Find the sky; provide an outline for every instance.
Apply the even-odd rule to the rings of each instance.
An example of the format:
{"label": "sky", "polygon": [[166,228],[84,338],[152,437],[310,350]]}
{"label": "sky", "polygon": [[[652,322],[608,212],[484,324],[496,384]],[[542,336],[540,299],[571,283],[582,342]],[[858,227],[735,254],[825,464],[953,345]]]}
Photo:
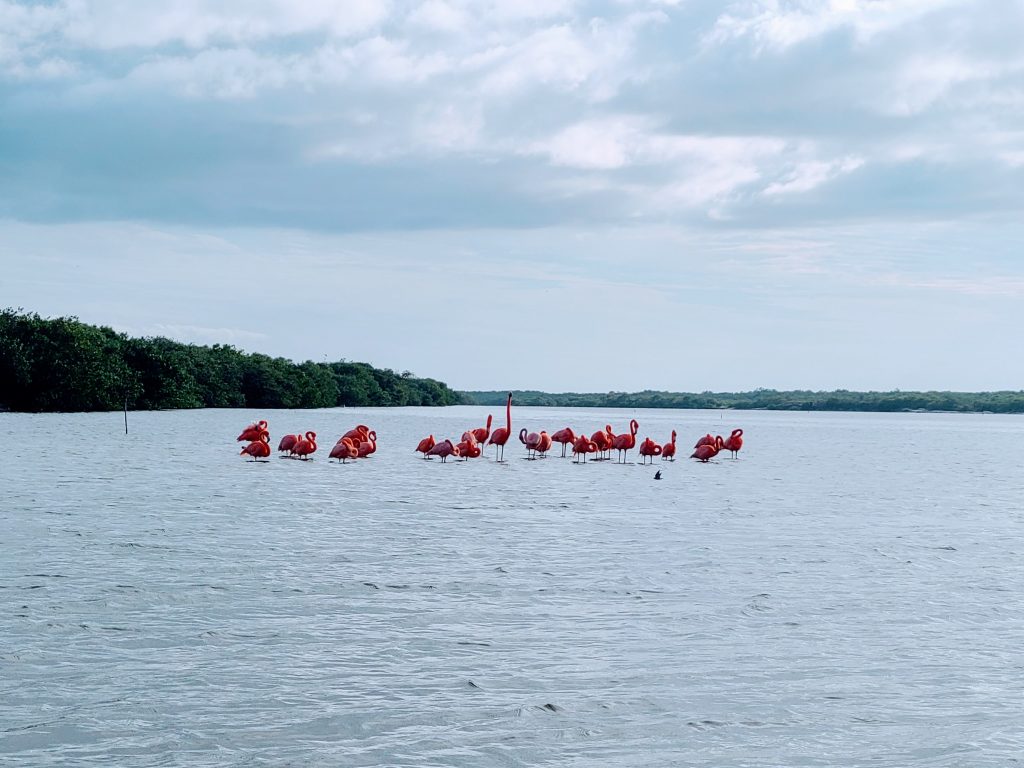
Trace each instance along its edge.
{"label": "sky", "polygon": [[181,0],[164,4],[127,0],[0,1],[0,304],[195,343],[221,343],[298,360],[357,360],[440,379],[458,388],[575,391],[806,389],[1021,389],[1024,381],[1024,7],[1022,0],[308,0]]}

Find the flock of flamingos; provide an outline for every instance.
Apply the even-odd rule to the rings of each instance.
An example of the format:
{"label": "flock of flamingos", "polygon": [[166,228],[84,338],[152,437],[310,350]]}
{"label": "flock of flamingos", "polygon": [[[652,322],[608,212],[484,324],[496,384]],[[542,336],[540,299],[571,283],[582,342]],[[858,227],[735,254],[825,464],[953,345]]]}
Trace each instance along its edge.
{"label": "flock of flamingos", "polygon": [[[568,426],[549,435],[546,431],[529,432],[524,428],[519,431],[519,440],[526,447],[528,459],[545,458],[555,443],[561,444],[561,456],[565,458],[570,446],[576,463],[586,463],[588,455],[595,454],[594,461],[610,460],[612,450],[617,451],[617,462],[626,463],[628,452],[636,447],[639,424],[635,419],[630,421],[628,433],[615,434],[610,425],[590,435],[576,433]],[[438,455],[444,463],[451,456],[466,460],[481,457],[485,445],[495,445],[495,461],[503,461],[503,449],[512,434],[511,408],[512,396],[510,392],[506,408],[506,426],[491,430],[492,416],[488,415],[485,427],[466,430],[457,444],[448,438],[438,443],[431,434],[419,442],[415,449],[426,460]],[[341,436],[329,453],[329,457],[342,463],[371,456],[377,449],[377,433],[364,425],[358,425]],[[743,444],[743,429],[734,429],[728,438],[706,434],[698,440],[690,457],[706,463],[723,450],[729,450],[735,459]],[[267,422],[262,420],[247,426],[236,440],[249,443],[239,453],[258,461],[271,455],[270,438]],[[318,450],[315,432],[309,431],[304,434],[285,435],[278,444],[278,451],[285,457],[306,460]],[[675,461],[677,432],[673,430],[670,441],[662,445],[647,437],[641,442],[638,451],[644,464],[658,456],[664,460]]]}

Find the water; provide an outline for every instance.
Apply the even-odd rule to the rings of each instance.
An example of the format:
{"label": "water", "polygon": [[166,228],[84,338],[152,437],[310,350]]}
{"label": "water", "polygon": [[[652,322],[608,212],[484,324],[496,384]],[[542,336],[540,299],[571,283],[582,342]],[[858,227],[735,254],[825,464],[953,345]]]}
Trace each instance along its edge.
{"label": "water", "polygon": [[[428,431],[440,438],[483,423],[487,408],[301,411],[131,413],[128,438],[118,415],[0,415],[6,448],[0,468],[0,765],[378,766],[1008,766],[1024,756],[1024,608],[1023,419],[1005,416],[907,415],[515,409],[516,428],[623,428],[632,415],[658,441],[678,428],[682,455],[700,434],[743,426],[747,443],[738,461],[658,463],[665,479],[655,482],[651,467],[521,460],[522,446],[509,442],[506,464],[423,462],[411,450]],[[243,463],[233,439],[245,422],[267,417],[275,443],[283,433],[315,428],[324,446],[314,462]],[[375,458],[344,467],[326,463],[326,450],[341,432],[361,421],[377,428],[381,445]]]}

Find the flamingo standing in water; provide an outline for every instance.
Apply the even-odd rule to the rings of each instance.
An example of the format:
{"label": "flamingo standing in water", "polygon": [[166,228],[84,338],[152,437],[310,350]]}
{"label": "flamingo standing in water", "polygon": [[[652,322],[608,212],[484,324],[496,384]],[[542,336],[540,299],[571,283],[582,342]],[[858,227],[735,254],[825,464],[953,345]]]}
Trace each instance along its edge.
{"label": "flamingo standing in water", "polygon": [[296,443],[303,438],[301,435],[294,434],[284,435],[279,443],[278,452],[282,453],[286,452],[291,453]]}
{"label": "flamingo standing in water", "polygon": [[264,430],[259,434],[259,438],[251,442],[240,450],[240,455],[248,455],[253,457],[254,463],[261,458],[266,458],[271,455],[271,451],[269,443],[269,433]]}
{"label": "flamingo standing in water", "polygon": [[698,446],[690,458],[694,458],[706,463],[720,452],[724,444],[723,438],[719,435],[714,440],[713,444],[706,444]]}
{"label": "flamingo standing in water", "polygon": [[478,458],[482,452],[476,439],[473,430],[464,433],[462,441],[458,443],[456,447],[459,452],[459,456],[468,461],[471,458]]}
{"label": "flamingo standing in water", "polygon": [[671,440],[662,447],[662,460],[674,461],[676,450],[676,437],[677,435],[674,429],[671,434]]}
{"label": "flamingo standing in water", "polygon": [[293,455],[305,460],[317,450],[316,433],[312,431],[307,431],[303,439],[296,443],[293,449]]}
{"label": "flamingo standing in water", "polygon": [[546,431],[542,430],[539,435],[539,442],[536,451],[540,458],[546,458],[546,454],[553,447],[553,441],[550,435]]}
{"label": "flamingo standing in water", "polygon": [[551,436],[552,441],[562,445],[562,450],[561,457],[564,458],[566,457],[567,448],[575,443],[576,436],[571,428],[566,427],[553,433]]}
{"label": "flamingo standing in water", "polygon": [[723,448],[731,452],[733,459],[737,458],[738,453],[742,447],[743,443],[743,429],[734,429],[729,438],[725,440]]}
{"label": "flamingo standing in water", "polygon": [[648,436],[641,444],[639,451],[639,453],[642,457],[642,463],[646,463],[648,456],[653,464],[653,457],[662,454],[662,447]]}
{"label": "flamingo standing in water", "polygon": [[611,447],[619,452],[620,462],[624,464],[629,450],[636,446],[636,434],[638,430],[638,423],[634,418],[630,422],[630,430],[628,434],[622,434],[614,437]]}
{"label": "flamingo standing in water", "polygon": [[428,458],[427,452],[436,445],[435,437],[432,434],[421,440],[414,451],[422,453],[424,460]]}
{"label": "flamingo standing in water", "polygon": [[[496,461],[503,461],[503,448],[511,434],[511,413],[512,393],[509,393],[507,402],[506,411],[507,420],[506,427],[499,427],[492,432],[487,444],[496,446]],[[498,458],[498,452],[500,448],[500,458]]]}
{"label": "flamingo standing in water", "polygon": [[541,442],[541,438],[540,434],[533,432],[527,433],[526,428],[522,428],[519,434],[519,440],[526,446],[528,453],[528,459],[535,459],[534,454],[537,450]]}
{"label": "flamingo standing in water", "polygon": [[340,463],[347,463],[347,459],[357,459],[359,456],[359,449],[355,446],[350,438],[343,438],[330,450],[329,458],[335,458],[340,460]]}
{"label": "flamingo standing in water", "polygon": [[472,434],[476,442],[481,444],[486,443],[490,434],[490,430],[493,416],[489,414],[486,421],[486,426],[484,427],[472,429],[463,434],[462,439],[466,440],[467,435]]}
{"label": "flamingo standing in water", "polygon": [[580,463],[579,456],[582,456],[582,463],[586,463],[586,453],[598,453],[598,447],[595,441],[583,434],[576,438],[573,444],[573,452],[577,457],[575,463]]}
{"label": "flamingo standing in water", "polygon": [[597,451],[600,455],[599,460],[605,460],[603,455],[605,451],[610,451],[615,436],[611,429],[611,425],[606,425],[604,430],[595,432],[590,438],[597,445]]}
{"label": "flamingo standing in water", "polygon": [[365,458],[375,453],[377,446],[377,436],[375,430],[370,430],[367,435],[367,439],[360,442],[357,447],[358,455],[359,458]]}
{"label": "flamingo standing in water", "polygon": [[440,456],[443,464],[446,460],[448,456],[458,456],[460,455],[458,447],[453,444],[449,438],[428,449],[427,456]]}
{"label": "flamingo standing in water", "polygon": [[265,420],[261,420],[252,424],[248,425],[236,439],[237,442],[249,441],[251,442],[261,440],[261,434],[268,431],[268,422]]}

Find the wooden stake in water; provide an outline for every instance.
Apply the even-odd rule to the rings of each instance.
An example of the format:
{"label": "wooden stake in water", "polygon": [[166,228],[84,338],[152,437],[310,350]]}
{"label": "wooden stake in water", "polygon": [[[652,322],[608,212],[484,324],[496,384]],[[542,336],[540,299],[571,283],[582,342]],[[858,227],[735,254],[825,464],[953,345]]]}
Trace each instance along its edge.
{"label": "wooden stake in water", "polygon": [[126,396],[124,403],[124,414],[125,430],[126,436],[128,433],[128,408],[127,410],[128,400]]}

